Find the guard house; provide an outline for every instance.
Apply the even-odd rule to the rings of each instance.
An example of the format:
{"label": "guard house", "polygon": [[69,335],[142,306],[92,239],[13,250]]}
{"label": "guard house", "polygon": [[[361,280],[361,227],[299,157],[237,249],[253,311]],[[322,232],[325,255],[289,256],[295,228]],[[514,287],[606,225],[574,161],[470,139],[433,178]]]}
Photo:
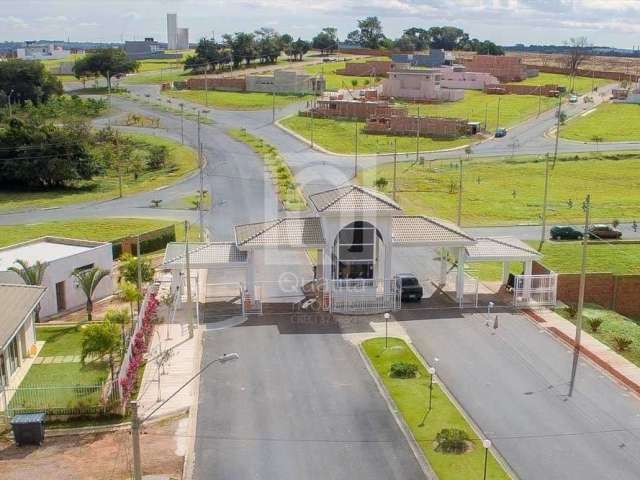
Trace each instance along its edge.
{"label": "guard house", "polygon": [[[263,268],[257,257],[273,250],[314,251],[316,259],[315,283],[325,309],[335,313],[375,313],[398,310],[400,306],[400,290],[394,278],[393,259],[395,250],[408,247],[439,252],[432,270],[438,272],[433,282],[443,286],[451,276],[451,259],[454,265],[455,295],[461,301],[465,293],[465,263],[488,261],[503,261],[507,273],[511,262],[525,262],[525,273],[517,284],[523,287],[519,293],[522,300],[539,301],[531,296],[536,290],[531,269],[532,261],[540,259],[540,254],[519,240],[509,237],[477,239],[452,223],[432,217],[404,215],[399,205],[389,198],[374,190],[354,185],[348,185],[310,195],[309,200],[315,212],[309,216],[280,218],[263,222],[234,226],[235,242],[204,244],[191,249],[191,268],[226,269],[230,272],[241,270],[243,275],[241,291],[246,303],[259,303],[263,300],[262,285],[268,283],[277,283],[278,278],[256,281],[256,267]],[[170,269],[183,269],[185,248],[179,244],[170,244],[165,255],[164,267]],[[553,284],[553,300],[555,303],[555,284]],[[227,279],[231,273],[223,273]]]}

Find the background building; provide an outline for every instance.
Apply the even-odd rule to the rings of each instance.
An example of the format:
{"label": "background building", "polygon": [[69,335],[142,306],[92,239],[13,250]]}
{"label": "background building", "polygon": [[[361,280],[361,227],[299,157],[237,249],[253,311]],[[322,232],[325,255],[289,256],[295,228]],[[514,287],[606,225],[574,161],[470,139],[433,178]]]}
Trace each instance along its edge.
{"label": "background building", "polygon": [[158,58],[167,59],[178,59],[183,56],[179,53],[170,54],[165,52],[163,47],[160,43],[149,37],[142,41],[125,41],[124,50],[128,58],[137,60],[146,59],[154,59]]}
{"label": "background building", "polygon": [[177,14],[173,13],[167,13],[167,42],[169,50],[173,50],[177,49]]}
{"label": "background building", "polygon": [[54,43],[26,42],[22,48],[16,49],[16,57],[19,59],[33,60],[46,59],[55,59],[64,58],[70,55],[71,52],[60,47],[56,47]]}
{"label": "background building", "polygon": [[176,49],[181,50],[185,50],[189,48],[189,28],[178,28],[177,30]]}

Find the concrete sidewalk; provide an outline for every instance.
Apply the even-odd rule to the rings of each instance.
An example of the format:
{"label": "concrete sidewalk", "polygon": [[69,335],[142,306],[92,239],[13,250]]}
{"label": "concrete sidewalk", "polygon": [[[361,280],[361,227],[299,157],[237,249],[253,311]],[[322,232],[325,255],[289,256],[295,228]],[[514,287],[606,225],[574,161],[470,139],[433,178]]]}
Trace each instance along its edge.
{"label": "concrete sidewalk", "polygon": [[[581,352],[591,360],[640,396],[640,368],[583,330],[581,337]],[[541,326],[570,345],[575,346],[574,340],[576,331],[575,325],[553,311],[547,309],[539,311],[527,311],[526,313]]]}
{"label": "concrete sidewalk", "polygon": [[[196,325],[193,338],[189,338],[189,331],[187,319],[185,313],[186,308],[178,311],[173,323],[162,323],[156,326],[147,356],[148,360],[145,369],[138,398],[139,412],[140,417],[144,417],[154,410],[163,401],[176,392],[195,372],[199,365],[199,360],[201,352],[201,335]],[[155,418],[188,410],[193,403],[193,397],[197,384],[197,380],[182,390],[149,418]],[[169,317],[166,311],[166,307],[162,307],[160,313],[165,319]]]}

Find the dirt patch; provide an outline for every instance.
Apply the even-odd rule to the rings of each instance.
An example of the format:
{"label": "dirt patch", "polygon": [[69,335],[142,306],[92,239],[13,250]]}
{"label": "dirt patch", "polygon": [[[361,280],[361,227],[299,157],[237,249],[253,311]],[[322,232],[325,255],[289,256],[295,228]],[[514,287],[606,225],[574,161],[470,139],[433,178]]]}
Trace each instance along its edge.
{"label": "dirt patch", "polygon": [[[124,479],[130,478],[131,452],[131,443],[129,431],[116,432],[58,437],[47,437],[42,447],[17,447],[5,438],[0,439],[0,473],[3,480],[22,480],[26,478],[47,478],[59,480],[89,479],[93,480]],[[144,428],[141,443],[143,474],[168,474],[179,480],[182,474],[183,456],[176,454],[177,440],[175,434],[179,427],[179,419],[173,421]]]}

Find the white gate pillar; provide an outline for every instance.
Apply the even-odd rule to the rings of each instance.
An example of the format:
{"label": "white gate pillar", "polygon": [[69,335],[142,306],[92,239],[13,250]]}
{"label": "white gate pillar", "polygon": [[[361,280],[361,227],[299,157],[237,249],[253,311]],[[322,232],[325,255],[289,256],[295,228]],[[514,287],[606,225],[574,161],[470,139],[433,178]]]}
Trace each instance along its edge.
{"label": "white gate pillar", "polygon": [[531,277],[532,273],[532,261],[526,261],[525,264],[524,275],[525,273],[524,290],[524,298],[530,298],[531,294],[531,287],[532,281]]}
{"label": "white gate pillar", "polygon": [[440,250],[440,266],[439,285],[441,288],[446,286],[448,265],[447,258],[447,250],[443,246]]}
{"label": "white gate pillar", "polygon": [[255,299],[255,255],[252,250],[248,250],[247,255],[246,284],[245,289],[254,301]]}
{"label": "white gate pillar", "polygon": [[457,266],[456,289],[456,298],[459,302],[463,299],[464,295],[464,283],[465,285],[464,265],[466,257],[464,247],[459,247],[457,255]]}
{"label": "white gate pillar", "polygon": [[510,262],[506,261],[503,264],[502,283],[505,284],[508,282],[510,271]]}

